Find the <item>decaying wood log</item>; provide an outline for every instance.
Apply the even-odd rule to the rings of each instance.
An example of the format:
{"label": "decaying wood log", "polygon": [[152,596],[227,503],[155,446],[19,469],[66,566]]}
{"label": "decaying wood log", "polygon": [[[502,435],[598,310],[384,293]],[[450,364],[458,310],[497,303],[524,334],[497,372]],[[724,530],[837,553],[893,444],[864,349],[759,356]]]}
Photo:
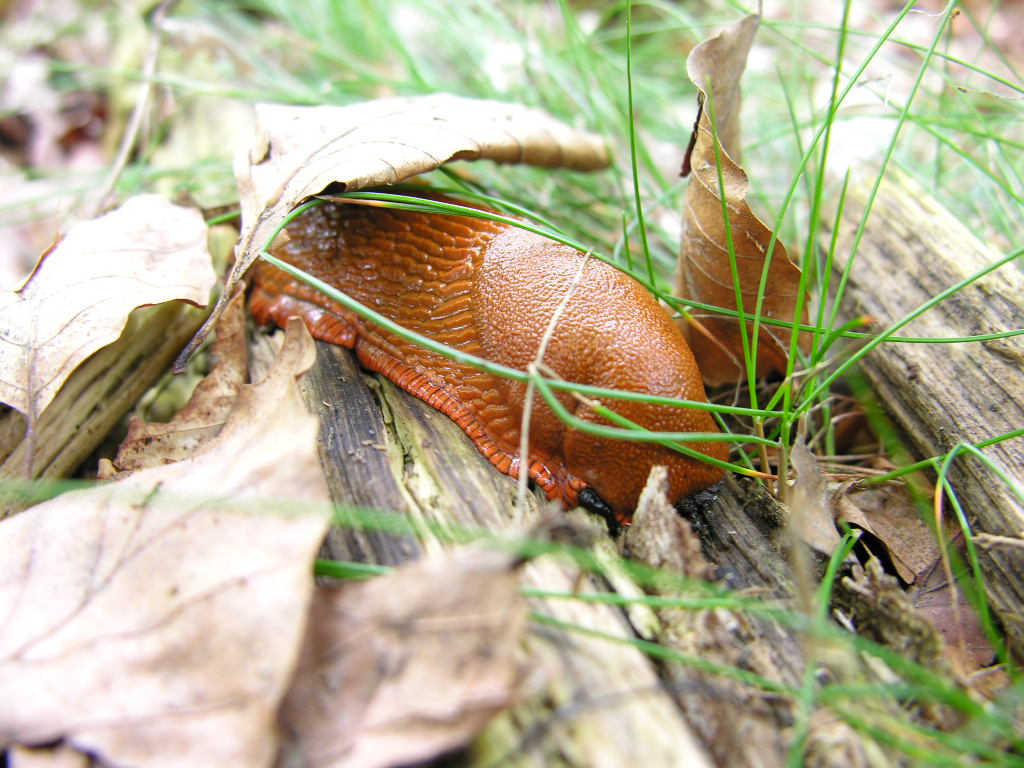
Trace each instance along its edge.
{"label": "decaying wood log", "polygon": [[[531,599],[533,610],[550,619],[530,633],[526,650],[539,680],[527,699],[491,724],[475,749],[480,764],[607,766],[638,764],[650,766],[702,765],[783,766],[786,760],[794,701],[680,661],[658,663],[634,646],[563,628],[566,623],[611,637],[651,639],[683,655],[752,671],[783,685],[798,686],[803,668],[800,638],[774,622],[721,609],[653,611],[633,605],[630,609],[572,599]],[[464,529],[523,534],[536,529],[542,519],[562,516],[533,494],[520,519],[515,512],[515,481],[496,472],[453,422],[379,376],[362,372],[348,351],[318,341],[318,365],[300,381],[310,408],[321,415],[321,454],[335,502],[407,516],[418,533],[417,537],[341,526],[333,531],[325,548],[333,558],[388,564],[404,561],[441,544],[435,532]],[[787,604],[789,597],[788,568],[762,509],[768,502],[755,485],[729,480],[690,510],[699,518],[709,554],[721,568],[723,584]],[[615,591],[632,597],[642,593],[626,575],[609,583],[555,558],[545,556],[526,565],[523,585],[545,591],[582,594]],[[608,538],[602,521],[578,509],[567,518],[609,563],[615,563],[625,541]]]}
{"label": "decaying wood log", "polygon": [[[0,417],[0,478],[28,480],[67,477],[91,454],[121,418],[166,371],[173,358],[201,324],[206,312],[181,302],[168,302],[160,305],[134,310],[120,339],[92,355],[77,368],[39,418],[31,435],[27,434],[25,416],[6,406]],[[0,518],[23,508],[24,504],[13,499],[0,507]]]}
{"label": "decaying wood log", "polygon": [[[878,396],[921,459],[945,454],[961,443],[977,443],[1024,427],[1024,336],[989,341],[951,344],[884,343],[861,360],[861,366]],[[879,189],[840,304],[846,317],[871,316],[881,329],[907,315],[933,297],[998,260],[999,256],[973,236],[956,217],[919,186],[905,176],[890,171]],[[987,594],[1014,647],[1024,653],[1024,506],[1024,438],[1019,437],[982,448],[984,454],[1004,471],[1017,492],[973,455],[961,453],[951,466],[950,482],[968,517],[978,543],[995,542],[979,549]],[[948,298],[899,331],[901,336],[952,337],[987,334],[1019,328],[1024,317],[1024,278],[1015,263],[1009,263]],[[840,225],[835,267],[840,273],[846,266],[854,232],[862,216],[870,187],[865,184],[850,188]]]}
{"label": "decaying wood log", "polygon": [[[643,594],[642,589],[615,566],[603,577],[583,574],[572,564],[545,556],[525,568],[524,587],[580,595],[583,599],[531,599],[535,612],[549,620],[536,624],[524,650],[538,670],[537,682],[520,704],[496,720],[480,739],[470,764],[662,765],[781,766],[787,763],[796,727],[806,727],[807,751],[819,765],[848,764],[851,756],[877,751],[823,706],[801,724],[796,692],[806,681],[806,664],[835,679],[874,680],[852,653],[835,665],[824,657],[846,652],[809,646],[797,631],[762,615],[726,609],[651,609],[634,604],[622,608],[584,599],[588,593]],[[611,565],[623,555],[668,571],[688,572],[683,558],[673,567],[674,553],[699,551],[705,570],[699,575],[782,608],[795,610],[793,578],[781,525],[788,515],[756,482],[729,477],[712,492],[697,495],[686,507],[700,545],[683,521],[671,514],[668,529],[638,526],[618,541],[607,538],[601,522],[578,510],[564,517],[533,495],[525,511],[515,511],[515,481],[496,472],[451,421],[381,377],[363,372],[347,350],[318,342],[318,364],[301,382],[309,407],[321,416],[321,456],[335,502],[411,521],[413,535],[341,525],[332,532],[325,547],[332,558],[394,565],[436,548],[467,529],[521,535],[539,531],[541,519],[564,519],[589,532],[585,541]],[[916,445],[923,454],[937,455],[960,439],[976,441],[1010,431],[1024,423],[1018,366],[1024,356],[1014,342],[999,341],[975,346],[974,358],[957,358],[966,345],[886,345],[868,358],[865,367],[907,431],[921,430]],[[984,264],[987,255],[965,267],[963,253],[978,245],[965,240],[945,246],[961,257],[959,265],[928,256],[933,271],[915,282],[919,295],[892,288],[901,274],[891,263],[864,267],[869,250],[896,252],[900,244],[926,253],[926,233],[955,229],[922,216],[949,216],[927,206],[869,228],[849,284],[848,300],[865,295],[850,313],[868,313],[886,322],[897,318]],[[961,487],[980,481],[979,466],[961,460],[952,481],[980,530],[1016,538],[1024,528],[1018,506],[1004,486]],[[977,311],[966,292],[949,303],[953,313],[938,328],[917,323],[904,334],[954,336],[1011,327],[1014,322]],[[986,555],[986,567],[1002,585],[991,593],[1003,621],[1014,631],[1020,584],[1007,577],[1014,562],[994,545]],[[988,290],[989,311],[1013,305],[1024,294],[988,280],[972,290]],[[651,640],[679,656],[658,661],[634,646],[607,638]],[[744,670],[767,682],[762,688],[727,670]],[[935,355],[949,367],[934,390]],[[970,416],[957,416],[957,401],[979,404]],[[878,699],[878,707],[899,714],[899,701]],[[995,446],[987,450],[1010,468],[1014,462]],[[880,285],[890,288],[881,299],[866,289]],[[982,497],[999,510],[976,509]],[[915,197],[900,193],[894,209]],[[885,188],[877,205],[890,205]],[[903,356],[928,353],[921,361]],[[957,388],[965,382],[972,399]]]}

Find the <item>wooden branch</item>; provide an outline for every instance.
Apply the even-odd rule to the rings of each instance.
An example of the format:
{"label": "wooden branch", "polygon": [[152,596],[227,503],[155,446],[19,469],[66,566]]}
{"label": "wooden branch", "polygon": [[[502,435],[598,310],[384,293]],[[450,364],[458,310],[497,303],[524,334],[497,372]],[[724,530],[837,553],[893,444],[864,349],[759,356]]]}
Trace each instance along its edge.
{"label": "wooden branch", "polygon": [[[669,528],[687,526],[671,537],[658,537],[642,520],[626,533],[626,540],[635,556],[663,570],[680,571],[691,578],[714,577],[724,585],[782,609],[794,609],[789,565],[783,555],[783,529],[777,526],[786,514],[755,480],[727,476],[716,492],[706,492],[683,503],[693,531],[700,533],[700,550],[712,565],[712,573],[694,573],[691,564],[676,568],[671,561],[680,552],[692,552],[685,539],[697,537],[670,507],[661,525]],[[785,766],[796,702],[787,696],[776,696],[729,676],[677,662],[664,664],[662,676],[681,710],[719,766]],[[704,663],[753,672],[774,683],[798,688],[805,664],[802,640],[791,630],[763,617],[721,609],[693,610],[667,609],[657,612],[661,623],[654,637],[661,644]]]}
{"label": "wooden branch", "polygon": [[[1024,338],[1018,337],[983,342],[948,344],[885,343],[861,360],[861,366],[879,398],[921,458],[943,455],[962,442],[975,443],[1024,427]],[[916,183],[890,170],[879,190],[840,305],[846,318],[866,315],[876,319],[878,330],[898,320],[944,290],[998,260],[999,256],[977,239],[956,218]],[[1018,329],[1024,318],[1024,278],[1016,264],[1010,263],[950,297],[898,332],[902,336],[955,337]],[[949,478],[975,532],[1018,540],[1024,536],[1024,506],[1011,487],[974,456],[963,454],[953,462]],[[988,597],[1018,652],[1024,649],[1024,548],[998,544],[980,549]],[[847,265],[853,236],[866,204],[869,187],[862,185],[850,188],[843,213],[835,265],[840,273]],[[1024,438],[1019,437],[984,448],[982,452],[1005,472],[1020,494],[1024,488]]]}
{"label": "wooden branch", "polygon": [[[537,682],[527,699],[491,724],[479,743],[480,764],[507,761],[525,765],[677,765],[784,766],[794,703],[744,683],[681,663],[657,663],[636,647],[564,628],[561,623],[628,640],[639,635],[691,656],[752,671],[784,684],[797,685],[803,670],[801,642],[791,631],[769,621],[721,610],[653,612],[638,605],[628,609],[571,599],[530,599],[534,612],[548,618],[529,635],[526,648]],[[310,408],[322,416],[321,455],[335,502],[406,515],[420,533],[415,538],[342,526],[332,531],[326,548],[331,557],[387,564],[400,562],[441,545],[436,531],[480,530],[524,534],[546,519],[562,519],[562,514],[533,494],[521,519],[515,517],[515,481],[495,471],[451,420],[377,375],[361,372],[348,351],[318,341],[318,365],[300,381]],[[773,538],[773,523],[763,510],[773,504],[754,483],[729,482],[691,509],[729,586],[781,601],[788,600],[788,568]],[[614,579],[614,586],[553,557],[531,561],[524,570],[523,586],[566,594],[615,591],[632,596],[643,594],[628,577]],[[567,518],[608,564],[617,563],[624,541],[608,539],[603,522],[579,509]]]}

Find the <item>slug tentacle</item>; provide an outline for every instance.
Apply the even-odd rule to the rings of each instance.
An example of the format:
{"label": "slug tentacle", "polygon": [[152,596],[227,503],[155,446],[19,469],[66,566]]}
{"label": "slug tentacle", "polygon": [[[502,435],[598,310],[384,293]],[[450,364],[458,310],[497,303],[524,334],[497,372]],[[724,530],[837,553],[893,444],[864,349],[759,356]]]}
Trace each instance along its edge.
{"label": "slug tentacle", "polygon": [[[316,276],[405,327],[460,350],[524,371],[534,360],[544,331],[581,264],[581,253],[515,227],[489,221],[367,207],[325,204],[307,211],[288,227],[289,239],[274,254]],[[251,306],[257,321],[282,323],[292,314],[303,316],[314,336],[355,349],[361,364],[382,374],[453,419],[497,469],[516,478],[523,463],[518,454],[526,384],[498,377],[450,360],[386,332],[267,263],[256,266]],[[679,331],[650,294],[634,280],[598,260],[587,261],[578,288],[562,314],[549,341],[543,362],[568,381],[700,401],[706,396],[694,360]],[[652,465],[668,465],[672,500],[717,482],[723,470],[657,445],[596,438],[564,425],[539,398],[530,421],[527,472],[549,497],[575,506],[584,488],[594,490],[583,498],[602,500],[622,524],[627,522]],[[650,430],[716,432],[714,422],[705,411],[616,401],[605,405]],[[724,459],[728,451],[724,443],[690,444],[709,456]],[[583,420],[605,423],[585,405],[576,411]],[[560,392],[559,398],[572,412],[578,406],[570,395]]]}

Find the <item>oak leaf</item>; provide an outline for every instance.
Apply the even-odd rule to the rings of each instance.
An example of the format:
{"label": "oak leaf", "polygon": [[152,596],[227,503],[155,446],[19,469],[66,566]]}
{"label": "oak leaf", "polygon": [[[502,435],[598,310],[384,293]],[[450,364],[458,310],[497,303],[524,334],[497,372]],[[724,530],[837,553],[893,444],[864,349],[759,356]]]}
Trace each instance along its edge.
{"label": "oak leaf", "polygon": [[[739,284],[744,312],[753,315],[772,233],[751,211],[746,201],[748,178],[738,163],[740,99],[739,82],[760,18],[754,13],[691,50],[687,64],[689,77],[698,87],[699,114],[684,167],[684,175],[691,170],[693,176],[685,192],[682,237],[676,288],[678,297],[733,310],[737,309],[736,288]],[[741,327],[737,319],[717,314],[695,314],[680,322],[707,385],[737,382],[745,373]],[[760,310],[762,316],[791,322],[796,314],[800,270],[789,260],[782,242],[775,240]],[[760,324],[755,368],[758,376],[785,372],[788,357],[790,329]],[[728,217],[726,225],[719,181],[719,165]],[[729,251],[730,236],[735,254],[736,270],[733,274]],[[807,311],[805,305],[798,320],[806,323]],[[748,339],[754,324],[747,322]]]}
{"label": "oak leaf", "polygon": [[176,206],[153,194],[131,198],[119,208],[99,218],[74,225],[56,246],[44,255],[20,290],[0,292],[0,399],[34,420],[47,406],[76,367],[95,351],[118,339],[133,308],[179,299],[202,307],[207,302],[215,277],[206,243],[206,226],[198,210]]}
{"label": "oak leaf", "polygon": [[[276,713],[297,660],[313,587],[311,563],[327,528],[326,491],[316,454],[317,420],[304,408],[294,380],[315,358],[312,339],[296,320],[274,365],[262,383],[242,388],[238,404],[221,433],[190,460],[137,472],[124,480],[65,494],[0,523],[0,702],[0,746],[61,741],[116,765],[269,765],[277,752]],[[254,507],[254,500],[289,499],[289,515]]]}
{"label": "oak leaf", "polygon": [[254,140],[239,147],[234,165],[242,206],[241,235],[222,298],[201,330],[179,358],[175,369],[180,370],[217,321],[229,296],[284,218],[301,202],[324,191],[354,191],[373,186],[394,184],[437,168],[449,161],[487,159],[499,162],[590,170],[607,166],[605,146],[598,137],[573,129],[537,109],[499,101],[470,99],[442,93],[424,96],[376,100],[343,107],[328,106],[302,107],[271,104],[257,105],[257,131]]}

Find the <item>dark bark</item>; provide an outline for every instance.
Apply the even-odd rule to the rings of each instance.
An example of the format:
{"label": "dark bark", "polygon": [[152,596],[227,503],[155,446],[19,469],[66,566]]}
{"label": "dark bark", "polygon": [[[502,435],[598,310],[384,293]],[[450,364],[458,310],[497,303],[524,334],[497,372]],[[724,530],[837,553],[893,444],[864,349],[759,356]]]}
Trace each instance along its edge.
{"label": "dark bark", "polygon": [[[486,752],[531,764],[602,765],[639,764],[658,765],[699,764],[783,766],[792,705],[788,699],[680,662],[654,662],[643,650],[542,623],[529,635],[527,653],[543,684],[488,731]],[[340,526],[331,533],[326,549],[332,557],[385,564],[401,562],[438,546],[438,535],[478,531],[524,535],[544,529],[541,521],[564,520],[578,543],[592,544],[595,553],[613,565],[624,541],[607,537],[602,520],[577,509],[566,518],[532,492],[522,516],[515,512],[515,480],[496,472],[452,421],[380,377],[360,371],[349,351],[318,342],[318,364],[301,382],[309,405],[322,416],[321,455],[335,502],[401,515],[415,528],[416,536]],[[532,608],[539,614],[613,636],[654,640],[682,654],[750,670],[792,686],[799,682],[802,666],[801,644],[793,632],[773,622],[723,611],[652,611],[571,600],[532,599]],[[788,566],[773,539],[773,526],[763,509],[773,504],[754,483],[727,481],[689,506],[692,513],[701,516],[706,550],[718,565],[722,585],[787,601]],[[626,575],[608,580],[582,573],[571,563],[545,556],[526,565],[523,585],[547,591],[642,593]]]}

